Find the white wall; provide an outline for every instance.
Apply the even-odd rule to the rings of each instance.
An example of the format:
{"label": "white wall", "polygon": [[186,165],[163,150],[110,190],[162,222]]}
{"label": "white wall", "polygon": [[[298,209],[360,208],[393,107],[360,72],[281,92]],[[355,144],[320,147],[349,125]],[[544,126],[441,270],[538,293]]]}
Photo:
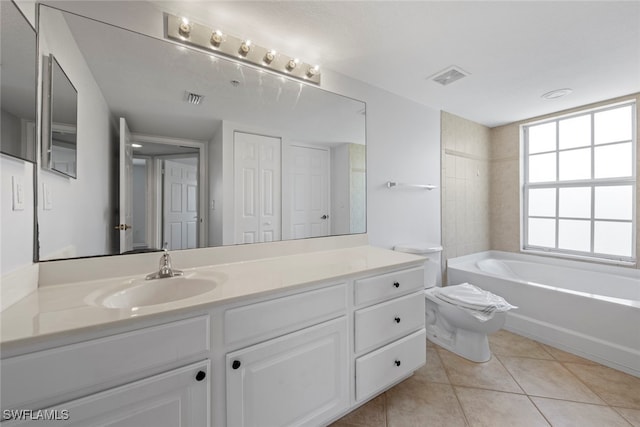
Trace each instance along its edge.
{"label": "white wall", "polygon": [[440,242],[440,190],[388,189],[385,184],[390,180],[407,183],[440,185],[440,112],[349,77],[323,69],[322,88],[358,99],[366,102],[367,142],[367,231],[371,245],[390,248],[396,243],[416,241]]}
{"label": "white wall", "polygon": [[[47,55],[52,52],[78,92],[77,167],[77,180],[39,169],[39,193],[43,190],[43,185],[47,186],[51,201],[51,209],[45,209],[44,202],[39,204],[38,214],[40,249],[41,259],[69,256],[83,256],[110,253],[112,232],[108,225],[112,223],[113,208],[110,204],[110,181],[105,179],[110,173],[112,162],[110,114],[106,102],[70,32],[62,15],[56,12],[45,14],[52,21],[44,23],[54,25],[57,31],[44,31],[41,24],[40,41],[40,55]],[[46,16],[41,13],[41,21]],[[39,195],[42,202],[43,194]],[[89,234],[92,238],[86,239]]]}
{"label": "white wall", "polygon": [[[2,310],[19,300],[37,288],[38,264],[33,264],[34,218],[34,164],[0,154],[0,173],[1,177],[0,200],[0,301]],[[24,194],[24,210],[13,211],[12,203],[12,177],[18,178],[22,183]],[[35,29],[35,1],[18,1],[17,5]]]}
{"label": "white wall", "polygon": [[[0,164],[2,181],[0,209],[1,223],[1,244],[0,269],[3,276],[22,267],[32,264],[33,256],[33,217],[34,213],[33,194],[33,164],[19,159],[4,155],[0,155]],[[23,210],[14,211],[12,201],[12,181],[14,177],[22,182],[24,205]]]}

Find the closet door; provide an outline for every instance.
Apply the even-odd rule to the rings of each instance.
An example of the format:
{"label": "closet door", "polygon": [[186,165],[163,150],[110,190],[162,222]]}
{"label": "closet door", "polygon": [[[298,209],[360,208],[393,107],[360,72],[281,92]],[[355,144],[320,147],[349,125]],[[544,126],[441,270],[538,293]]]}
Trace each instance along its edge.
{"label": "closet door", "polygon": [[276,241],[281,240],[281,139],[277,138],[240,132],[234,132],[234,181],[235,243],[248,243]]}

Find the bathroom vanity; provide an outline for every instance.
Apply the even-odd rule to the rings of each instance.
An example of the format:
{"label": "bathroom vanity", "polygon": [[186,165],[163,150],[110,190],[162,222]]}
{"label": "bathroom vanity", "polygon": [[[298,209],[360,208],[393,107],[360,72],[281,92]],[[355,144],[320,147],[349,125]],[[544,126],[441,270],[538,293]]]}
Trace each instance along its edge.
{"label": "bathroom vanity", "polygon": [[[118,425],[191,426],[251,426],[326,425],[408,376],[426,362],[424,318],[424,258],[367,246],[347,248],[185,269],[185,277],[215,282],[212,289],[195,296],[158,304],[127,307],[121,298],[119,308],[106,307],[115,300],[106,298],[135,287],[140,275],[44,287],[2,313],[2,409],[54,409],[53,415],[81,424],[114,422]],[[171,278],[144,283],[149,286]]]}

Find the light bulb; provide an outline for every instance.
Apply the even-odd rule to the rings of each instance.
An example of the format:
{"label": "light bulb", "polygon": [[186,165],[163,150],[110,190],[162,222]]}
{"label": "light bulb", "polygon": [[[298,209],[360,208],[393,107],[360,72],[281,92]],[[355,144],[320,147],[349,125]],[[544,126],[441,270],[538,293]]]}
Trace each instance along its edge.
{"label": "light bulb", "polygon": [[294,70],[297,66],[299,61],[298,59],[292,59],[287,62],[286,67],[287,70],[290,71]]}
{"label": "light bulb", "polygon": [[188,19],[184,17],[183,17],[178,29],[180,35],[184,37],[189,37],[191,31],[191,27]]}
{"label": "light bulb", "polygon": [[239,50],[239,54],[242,56],[246,56],[249,52],[251,49],[251,40],[247,40],[241,43]]}
{"label": "light bulb", "polygon": [[318,72],[319,70],[319,66],[317,65],[313,66],[312,68],[311,65],[307,71],[306,75],[310,78],[314,77]]}
{"label": "light bulb", "polygon": [[263,61],[267,64],[271,64],[275,58],[276,55],[276,51],[274,50],[268,50],[263,59]]}
{"label": "light bulb", "polygon": [[211,33],[210,43],[215,47],[219,47],[223,40],[222,35],[222,33],[218,30],[215,31]]}

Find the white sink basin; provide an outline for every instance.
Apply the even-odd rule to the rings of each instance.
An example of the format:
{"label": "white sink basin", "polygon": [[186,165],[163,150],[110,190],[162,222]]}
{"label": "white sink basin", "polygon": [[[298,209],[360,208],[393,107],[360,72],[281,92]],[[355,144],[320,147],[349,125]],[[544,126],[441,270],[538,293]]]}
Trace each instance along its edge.
{"label": "white sink basin", "polygon": [[111,288],[89,298],[92,304],[110,308],[129,308],[156,305],[180,300],[203,294],[212,290],[225,279],[220,275],[208,275],[200,277],[193,274],[152,280],[136,279],[130,280],[116,288]]}

